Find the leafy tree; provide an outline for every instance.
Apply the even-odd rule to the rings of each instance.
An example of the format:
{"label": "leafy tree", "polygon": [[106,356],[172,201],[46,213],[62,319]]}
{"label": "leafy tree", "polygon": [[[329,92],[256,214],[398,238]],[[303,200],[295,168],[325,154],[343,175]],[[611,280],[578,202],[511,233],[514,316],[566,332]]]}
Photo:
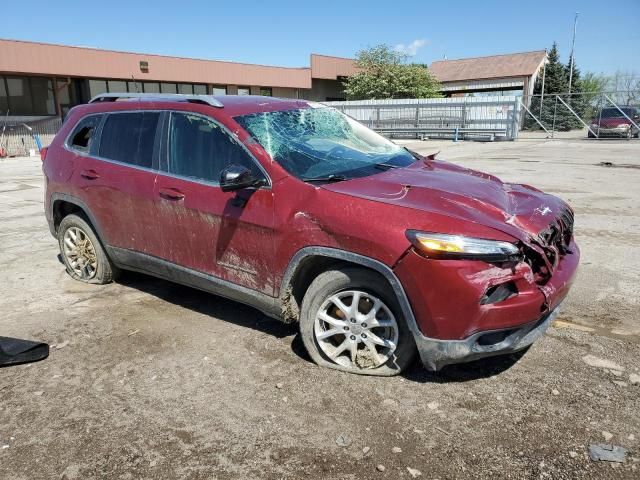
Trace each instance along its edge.
{"label": "leafy tree", "polygon": [[602,93],[606,91],[609,82],[608,78],[601,74],[596,74],[592,72],[587,72],[582,78],[582,90],[587,96],[588,100],[592,100]]}
{"label": "leafy tree", "polygon": [[440,84],[430,72],[425,65],[408,63],[408,56],[392,49],[389,45],[379,45],[357,52],[355,63],[360,71],[346,80],[344,84],[347,97],[351,100],[366,99],[395,99],[440,97]]}
{"label": "leafy tree", "polygon": [[629,71],[623,71],[617,70],[613,77],[608,78],[606,89],[612,93],[612,99],[621,105],[636,105],[640,104],[640,73]]}

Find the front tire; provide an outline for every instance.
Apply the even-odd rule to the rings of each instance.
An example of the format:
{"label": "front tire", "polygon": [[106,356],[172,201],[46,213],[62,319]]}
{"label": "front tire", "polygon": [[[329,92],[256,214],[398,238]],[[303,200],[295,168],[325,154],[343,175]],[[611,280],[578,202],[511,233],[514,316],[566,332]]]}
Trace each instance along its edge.
{"label": "front tire", "polygon": [[345,268],[322,273],[311,283],[303,299],[300,318],[300,331],[303,342],[310,356],[318,365],[357,374],[387,376],[400,374],[413,360],[416,353],[415,343],[404,318],[396,297],[384,278],[374,272],[358,268]]}
{"label": "front tire", "polygon": [[93,229],[83,215],[71,214],[63,218],[58,228],[57,233],[61,255],[69,275],[76,280],[87,283],[100,284],[111,283],[120,271],[111,263]]}

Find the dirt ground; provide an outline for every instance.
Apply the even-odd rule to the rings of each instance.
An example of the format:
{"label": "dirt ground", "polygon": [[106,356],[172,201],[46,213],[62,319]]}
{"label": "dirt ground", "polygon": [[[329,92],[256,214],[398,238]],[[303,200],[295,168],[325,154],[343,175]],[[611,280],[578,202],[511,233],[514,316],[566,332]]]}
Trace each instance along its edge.
{"label": "dirt ground", "polygon": [[[39,159],[0,160],[0,335],[42,340],[52,344],[50,358],[40,363],[0,369],[0,479],[171,479],[269,479],[320,478],[324,479],[575,478],[640,478],[640,255],[640,144],[632,141],[530,140],[509,143],[409,142],[423,154],[441,150],[441,158],[498,175],[506,180],[528,183],[564,197],[576,209],[576,234],[583,254],[579,277],[554,327],[525,354],[450,367],[435,375],[416,366],[403,376],[392,378],[361,377],[318,368],[308,360],[294,326],[280,324],[243,305],[143,275],[127,274],[117,283],[100,287],[71,281],[57,259],[58,245],[48,232],[42,209],[43,186]],[[625,464],[590,461],[586,448],[594,443],[611,443],[629,449]],[[602,160],[614,166],[597,166]]]}

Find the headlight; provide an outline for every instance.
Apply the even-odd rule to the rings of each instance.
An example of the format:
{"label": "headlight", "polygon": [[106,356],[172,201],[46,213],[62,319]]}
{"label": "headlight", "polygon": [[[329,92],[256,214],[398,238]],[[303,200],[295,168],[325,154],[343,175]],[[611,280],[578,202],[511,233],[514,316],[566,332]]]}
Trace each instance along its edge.
{"label": "headlight", "polygon": [[625,129],[629,129],[630,127],[630,125],[628,124],[621,124],[617,125],[617,128]]}
{"label": "headlight", "polygon": [[593,124],[593,123],[590,125],[591,129],[598,129],[599,127],[599,125],[597,124]]}
{"label": "headlight", "polygon": [[517,246],[508,242],[466,237],[464,236],[421,232],[409,229],[406,234],[411,243],[423,254],[428,257],[447,259],[474,259],[492,262],[498,262],[518,259],[522,255]]}

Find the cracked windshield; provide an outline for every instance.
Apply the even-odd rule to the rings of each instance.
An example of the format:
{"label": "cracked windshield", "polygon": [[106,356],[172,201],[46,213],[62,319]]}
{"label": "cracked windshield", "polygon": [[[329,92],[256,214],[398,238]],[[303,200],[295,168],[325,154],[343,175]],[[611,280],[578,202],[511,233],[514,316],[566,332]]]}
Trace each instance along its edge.
{"label": "cracked windshield", "polygon": [[390,168],[406,166],[415,161],[414,157],[405,149],[393,143],[333,108],[321,107],[259,113],[236,117],[235,120],[253,136],[271,156],[276,161],[291,174],[306,181],[321,180],[340,180],[371,175]]}

